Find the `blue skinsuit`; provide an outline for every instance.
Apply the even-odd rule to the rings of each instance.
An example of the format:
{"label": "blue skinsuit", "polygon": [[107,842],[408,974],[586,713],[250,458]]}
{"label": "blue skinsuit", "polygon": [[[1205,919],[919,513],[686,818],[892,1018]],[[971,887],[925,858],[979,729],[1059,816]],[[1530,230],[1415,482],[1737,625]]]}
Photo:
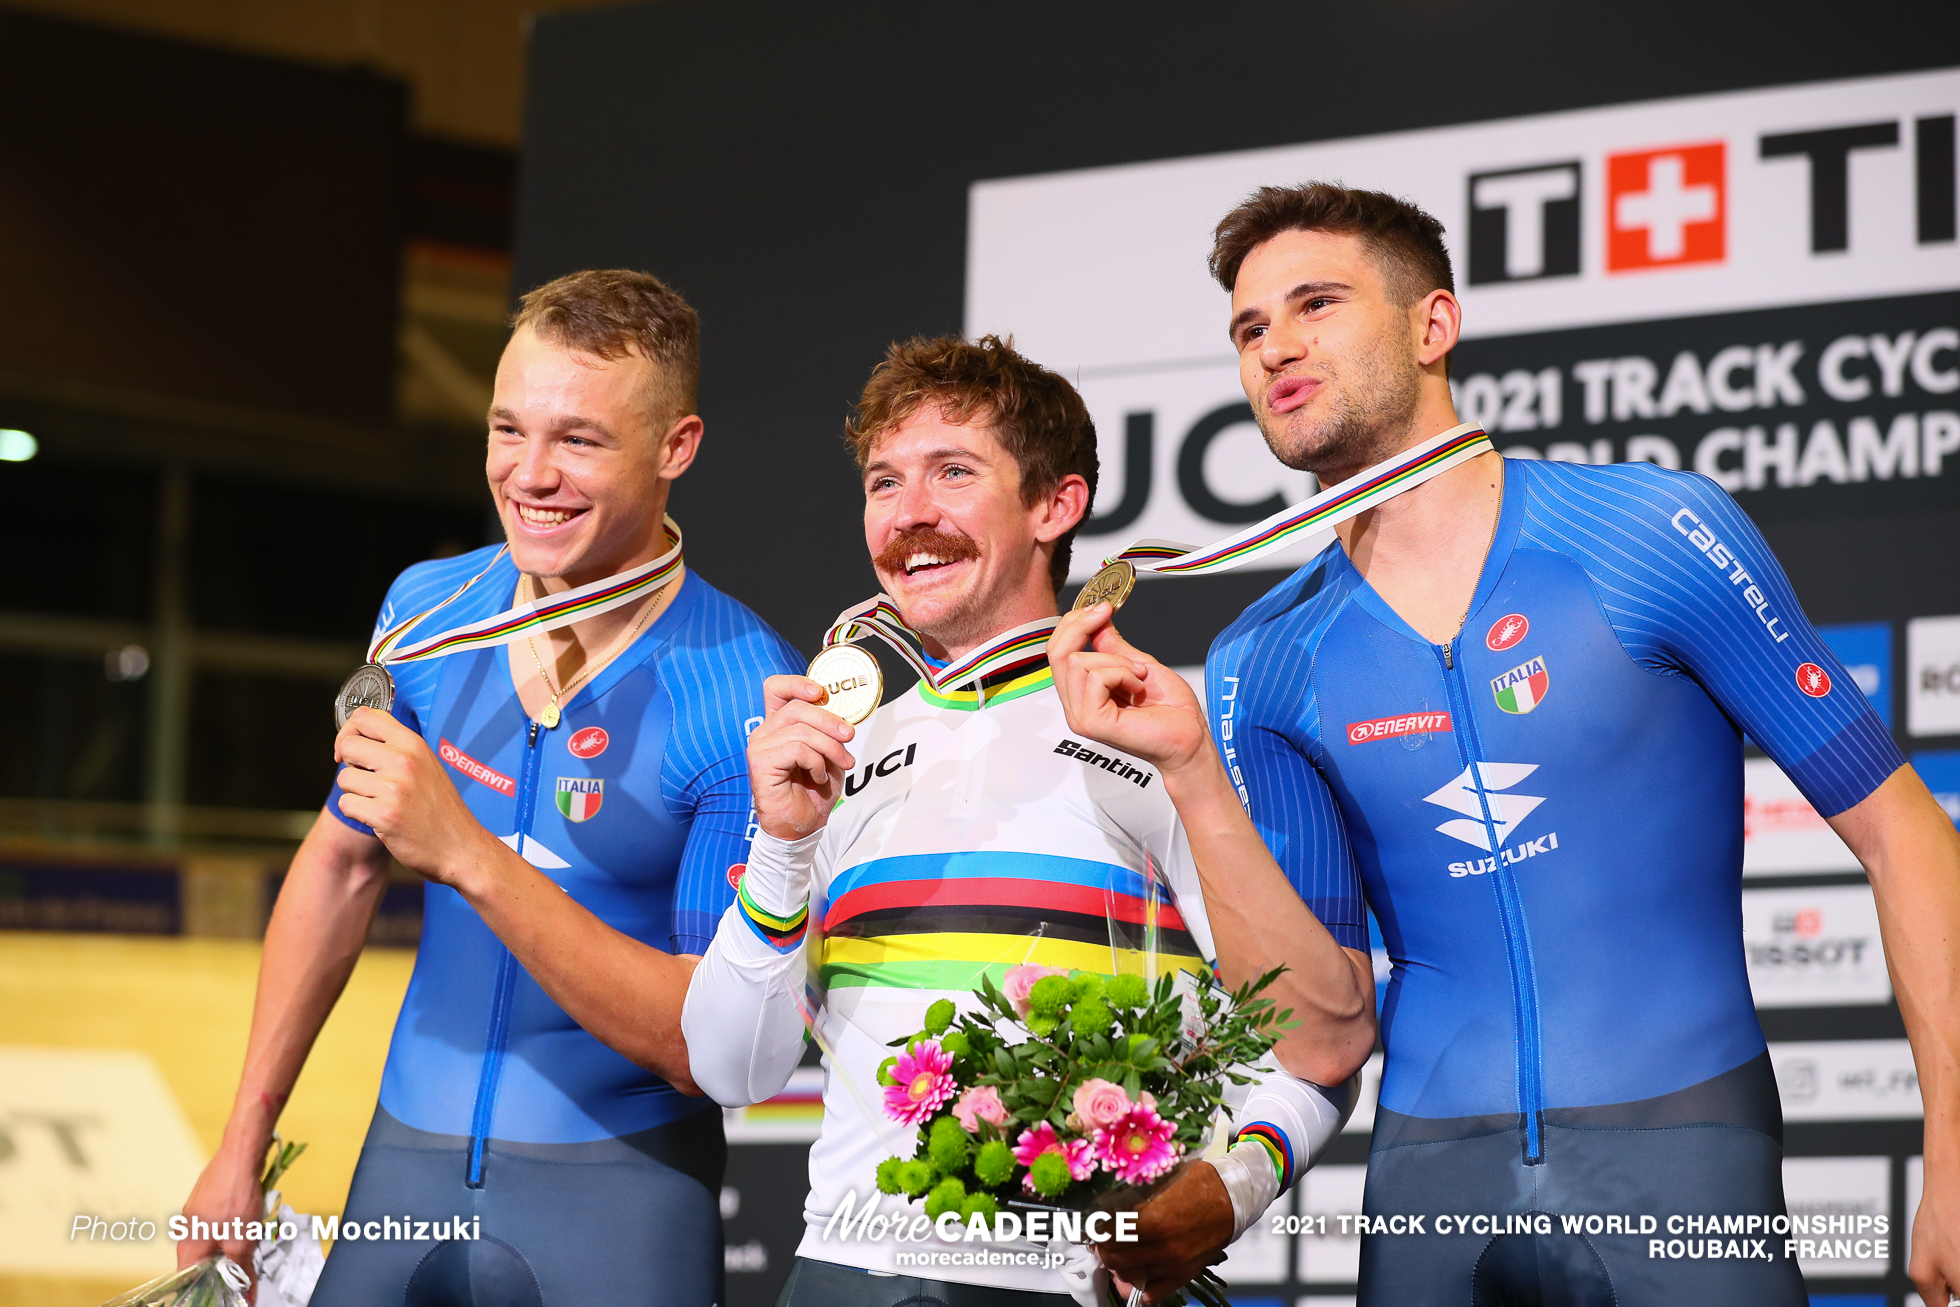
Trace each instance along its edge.
{"label": "blue skinsuit", "polygon": [[1214,735],[1256,824],[1303,895],[1344,946],[1368,947],[1352,899],[1362,883],[1394,965],[1381,1012],[1386,1059],[1365,1206],[1368,1213],[1552,1213],[1551,1234],[1372,1236],[1363,1241],[1362,1303],[1802,1303],[1795,1265],[1775,1260],[1653,1260],[1644,1237],[1563,1235],[1556,1213],[1781,1213],[1781,1114],[1741,950],[1742,732],[1776,760],[1825,816],[1861,801],[1904,762],[1888,733],[1810,625],[1758,531],[1708,479],[1640,464],[1602,467],[1506,460],[1501,518],[1461,634],[1433,646],[1395,615],[1334,545],[1253,606],[1214,643],[1206,673]]}
{"label": "blue skinsuit", "polygon": [[[480,1218],[478,1242],[348,1241],[338,1243],[313,1301],[320,1307],[406,1302],[411,1307],[589,1302],[711,1304],[722,1300],[718,1196],[724,1147],[718,1111],[599,1043],[551,1000],[454,889],[428,884],[417,960],[387,1058],[376,1116],[350,1192],[346,1220]],[[746,860],[752,816],[745,737],[762,719],[764,677],[803,669],[794,651],[751,612],[690,571],[665,613],[567,702],[557,728],[534,728],[517,700],[504,647],[396,666],[396,716],[424,736],[477,819],[609,925],[664,952],[702,954],[734,893],[730,870]],[[410,567],[390,589],[379,628],[436,605],[490,561],[493,549]],[[518,573],[506,557],[462,597],[415,628],[410,640],[495,614],[512,603]],[[327,806],[355,830],[369,830],[341,814],[337,785]]]}

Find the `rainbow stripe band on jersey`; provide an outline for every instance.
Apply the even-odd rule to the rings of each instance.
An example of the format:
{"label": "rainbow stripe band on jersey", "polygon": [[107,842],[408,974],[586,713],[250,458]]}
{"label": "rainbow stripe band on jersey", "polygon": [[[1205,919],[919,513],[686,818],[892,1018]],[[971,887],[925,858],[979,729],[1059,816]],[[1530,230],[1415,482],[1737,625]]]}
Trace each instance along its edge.
{"label": "rainbow stripe band on jersey", "polygon": [[798,908],[796,912],[787,916],[771,913],[756,904],[747,892],[746,885],[738,883],[737,898],[745,920],[761,939],[778,952],[786,953],[795,949],[801,942],[806,932],[808,913],[807,905]]}
{"label": "rainbow stripe band on jersey", "polygon": [[1202,575],[1227,571],[1284,548],[1303,543],[1315,532],[1327,530],[1494,448],[1486,433],[1474,423],[1462,424],[1226,538],[1201,548],[1158,539],[1140,539],[1104,563],[1130,562],[1137,571],[1176,575]]}
{"label": "rainbow stripe band on jersey", "polygon": [[853,866],[833,880],[822,914],[821,983],[831,989],[854,986],[970,990],[987,974],[998,983],[1009,967],[1023,963],[1109,974],[1208,970],[1200,948],[1160,883],[1119,865],[1024,851],[994,850],[886,857]]}
{"label": "rainbow stripe band on jersey", "polygon": [[662,521],[668,547],[659,557],[639,567],[551,596],[527,602],[467,625],[437,634],[405,646],[400,644],[410,629],[464,594],[507,554],[508,545],[491,559],[491,563],[442,602],[399,623],[375,639],[367,661],[378,664],[409,662],[504,645],[524,637],[554,630],[636,602],[672,581],[684,564],[681,529],[669,515]]}
{"label": "rainbow stripe band on jersey", "polygon": [[1285,1193],[1296,1177],[1293,1150],[1285,1132],[1275,1125],[1264,1121],[1255,1121],[1238,1130],[1231,1140],[1232,1146],[1243,1140],[1255,1141],[1267,1152],[1279,1180],[1279,1193]]}
{"label": "rainbow stripe band on jersey", "polygon": [[878,636],[918,673],[924,683],[943,697],[970,685],[977,694],[986,680],[1046,662],[1046,642],[1060,618],[1041,618],[1003,632],[941,668],[935,667],[920,649],[920,638],[905,622],[893,600],[882,594],[842,612],[823,638],[825,649],[851,641],[866,633]]}

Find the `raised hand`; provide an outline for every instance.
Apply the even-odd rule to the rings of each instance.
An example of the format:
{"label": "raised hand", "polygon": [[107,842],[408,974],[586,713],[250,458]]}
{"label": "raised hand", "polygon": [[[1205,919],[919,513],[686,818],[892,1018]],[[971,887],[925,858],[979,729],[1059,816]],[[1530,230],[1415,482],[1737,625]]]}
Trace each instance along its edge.
{"label": "raised hand", "polygon": [[1106,602],[1064,615],[1048,641],[1048,654],[1058,693],[1071,731],[1154,764],[1167,773],[1208,761],[1212,752],[1202,709],[1184,677],[1126,642],[1113,626],[1113,609]]}
{"label": "raised hand", "polygon": [[795,675],[773,675],[764,681],[766,715],[762,724],[750,735],[747,748],[757,821],[762,830],[779,839],[794,842],[825,825],[844,777],[855,767],[855,759],[844,746],[854,735],[854,727],[820,706],[826,697],[824,689],[812,678]]}
{"label": "raised hand", "polygon": [[337,779],[343,792],[341,812],[371,828],[401,864],[439,883],[455,885],[458,867],[489,837],[469,809],[425,739],[387,713],[365,707],[356,710],[335,740],[335,758],[345,765]]}

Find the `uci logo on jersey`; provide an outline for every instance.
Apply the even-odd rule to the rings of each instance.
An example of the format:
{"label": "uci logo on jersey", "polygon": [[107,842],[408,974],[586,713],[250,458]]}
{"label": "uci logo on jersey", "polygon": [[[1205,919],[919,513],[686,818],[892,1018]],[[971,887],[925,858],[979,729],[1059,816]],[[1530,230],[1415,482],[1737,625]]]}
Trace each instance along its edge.
{"label": "uci logo on jersey", "polygon": [[873,777],[884,777],[914,762],[917,745],[913,743],[901,749],[895,749],[874,763],[867,763],[860,773],[847,774],[844,781],[845,798],[855,796],[871,783]]}

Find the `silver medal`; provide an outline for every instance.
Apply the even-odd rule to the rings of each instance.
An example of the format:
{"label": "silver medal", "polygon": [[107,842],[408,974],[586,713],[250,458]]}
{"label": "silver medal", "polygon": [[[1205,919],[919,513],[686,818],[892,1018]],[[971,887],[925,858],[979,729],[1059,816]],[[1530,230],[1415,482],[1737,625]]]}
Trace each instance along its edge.
{"label": "silver medal", "polygon": [[394,698],[394,684],[391,676],[385,668],[375,663],[365,663],[347,679],[336,696],[334,708],[337,729],[343,729],[354,711],[361,707],[371,707],[386,713],[391,710]]}

